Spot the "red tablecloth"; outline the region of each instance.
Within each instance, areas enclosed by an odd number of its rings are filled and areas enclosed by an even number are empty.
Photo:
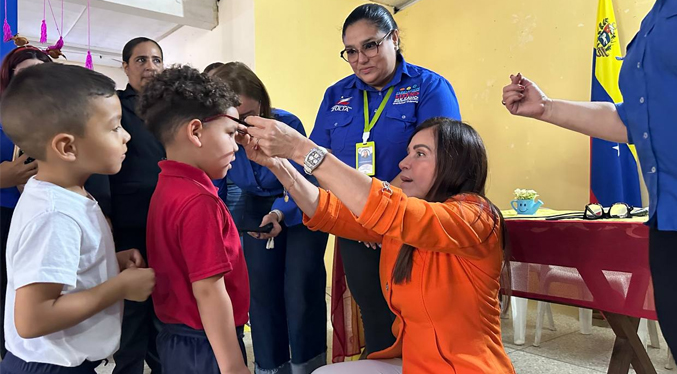
[[[512,292],[514,296],[529,298],[594,309],[640,318],[656,319],[648,260],[648,242],[649,230],[641,221],[603,220],[594,221],[574,220],[551,221],[530,219],[508,219],[506,224],[512,257]],[[332,362],[343,361],[345,357],[359,354],[364,343],[358,309],[347,288],[338,246],[336,246],[333,268],[331,314],[334,329]]]
[[[656,319],[648,258],[648,227],[638,221],[604,220],[593,221],[575,220],[564,220],[554,221],[517,219],[506,221],[512,255],[512,289],[513,295],[600,310],[640,318]]]
[[[359,309],[348,288],[345,276],[342,259],[340,255],[339,244],[336,240],[335,246],[332,277],[331,300],[331,321],[333,329],[332,350],[332,363],[343,362],[346,358],[358,355],[365,346],[365,342],[362,324]]]

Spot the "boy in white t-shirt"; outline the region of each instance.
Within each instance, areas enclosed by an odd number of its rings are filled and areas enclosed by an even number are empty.
[[[115,254],[111,231],[97,203],[84,189],[83,184],[91,174],[114,174],[120,170],[130,136],[120,125],[121,109],[113,81],[103,75],[81,67],[58,64],[41,64],[24,70],[14,78],[4,94],[0,109],[4,131],[25,153],[37,160],[39,172],[27,184],[15,210],[9,234],[6,254],[8,277],[5,317],[5,325],[7,355],[0,364],[1,374],[56,373],[95,373],[94,367],[117,350],[120,338],[123,299],[142,301],[147,299],[155,284],[153,269],[145,269],[145,264],[137,249]]]

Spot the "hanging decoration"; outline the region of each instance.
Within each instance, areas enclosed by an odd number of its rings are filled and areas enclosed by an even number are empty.
[[[3,27],[3,41],[6,42],[13,41],[17,47],[24,47],[29,46],[30,40],[27,38],[19,35],[18,33],[13,36],[11,28],[7,20],[7,0],[4,0],[4,5],[5,15]],[[41,38],[41,42],[45,42],[43,40],[44,37],[46,40],[46,27],[44,19],[43,19],[43,26]],[[44,18],[44,8],[43,10],[43,18]]]
[[[43,17],[41,25],[41,33],[40,40],[39,42],[43,44],[46,43],[47,39],[47,35],[46,14],[46,0],[43,0]]]
[[[3,40],[4,42],[8,42],[12,39],[13,35],[11,29],[11,28],[7,20],[7,0],[4,0],[4,7],[5,13],[3,28]]]
[[[87,5],[87,31],[88,45],[88,49],[85,63],[85,67],[89,69],[93,69],[93,63],[91,53],[91,42],[90,38],[91,34],[90,25],[90,0],[88,0]]]
[[[53,10],[53,8],[50,0],[47,0],[47,4],[48,4],[55,23],[55,26],[59,35],[59,38],[55,44],[46,48],[44,51],[46,53],[53,59],[57,59],[61,56],[65,57],[61,51],[64,45],[63,36],[62,32],[63,32],[64,5],[64,0],[61,1],[61,26],[60,28]]]
[[[7,20],[7,0],[5,0],[4,5],[5,15],[3,27],[3,41],[6,42],[13,41],[17,47],[23,47],[29,45],[29,40],[25,37],[20,36],[17,32],[16,36],[12,34],[11,26],[9,24]]]

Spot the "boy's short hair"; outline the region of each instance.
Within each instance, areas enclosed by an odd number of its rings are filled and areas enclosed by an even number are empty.
[[[3,129],[10,139],[30,157],[43,161],[46,155],[45,148],[54,136],[60,133],[66,133],[81,137],[85,135],[86,125],[91,115],[91,100],[98,97],[110,97],[115,95],[115,82],[104,75],[82,67],[57,63],[50,63],[36,65],[23,70],[13,78],[7,89],[3,94],[0,111]]]
[[[229,87],[226,83],[216,78],[212,78],[187,65],[175,65],[170,68],[166,69],[146,85],[139,101],[138,110],[139,114],[145,121],[150,131],[165,145],[171,141],[179,127],[183,124],[194,119],[204,120],[205,118],[225,113],[229,107],[236,107],[240,105],[238,97]]]

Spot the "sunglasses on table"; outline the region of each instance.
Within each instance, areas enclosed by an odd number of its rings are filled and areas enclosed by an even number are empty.
[[[648,215],[648,210],[645,208],[637,209],[625,203],[620,202],[613,204],[610,208],[605,208],[600,204],[597,203],[587,204],[583,212],[574,212],[551,216],[544,218],[547,220],[574,219],[596,220],[603,219],[620,219],[644,216]]]

